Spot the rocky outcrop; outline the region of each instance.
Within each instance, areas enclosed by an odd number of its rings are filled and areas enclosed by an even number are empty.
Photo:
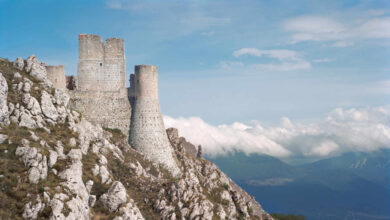
[[[29,168],[28,175],[29,173],[28,178],[31,183],[34,183],[36,184],[40,181],[38,180],[42,180],[46,179],[47,175],[48,168],[47,165],[47,158],[40,153],[39,153],[37,148],[31,147],[29,145],[29,141],[25,139],[22,140],[22,145],[17,148],[15,153],[18,157],[19,155],[25,166]]]
[[[195,146],[189,142],[183,137],[179,137],[178,129],[176,128],[168,128],[166,131],[169,139],[172,145],[173,146],[180,152],[182,152],[192,157],[196,157],[197,155],[197,151]]]
[[[51,97],[46,91],[42,91],[41,100],[41,106],[43,114],[50,119],[54,121],[56,121],[58,117],[58,114],[56,109],[53,103],[52,102]]]
[[[47,81],[47,74],[46,69],[44,64],[39,62],[35,55],[32,55],[28,57],[26,63],[27,63],[26,68],[27,73],[28,73],[33,77],[38,80],[43,81]],[[20,63],[20,60],[17,59],[15,63],[16,66],[20,66],[17,64]]]
[[[9,114],[7,101],[8,93],[8,85],[6,80],[1,72],[0,73],[0,125],[8,125],[9,123]]]

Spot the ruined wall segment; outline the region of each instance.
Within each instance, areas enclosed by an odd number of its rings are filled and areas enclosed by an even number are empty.
[[[66,83],[65,68],[63,65],[59,65],[57,66],[46,66],[46,70],[48,79],[52,82],[54,88],[62,90],[66,90]]]
[[[173,149],[168,139],[159,105],[158,96],[158,84],[157,67],[149,65],[139,65],[135,67],[135,85],[136,97],[134,105],[132,109],[132,113],[130,131],[130,143],[132,147],[146,155],[149,159],[160,163],[170,171],[174,176],[178,176],[181,172],[177,164],[176,159],[173,153]]]
[[[78,68],[77,85],[75,91],[70,91],[71,97],[71,105],[76,109],[81,112],[86,119],[95,124],[110,128],[118,128],[127,136],[129,135],[131,108],[127,94],[126,83],[126,68],[124,42],[123,39],[114,38],[110,38],[103,42],[100,36],[95,35],[79,34],[79,55]]]
[[[79,50],[78,73],[78,89],[81,91],[111,91],[126,90],[126,67],[125,60],[124,43],[123,39],[111,38],[107,39],[104,44],[100,36],[95,35],[79,34]]]

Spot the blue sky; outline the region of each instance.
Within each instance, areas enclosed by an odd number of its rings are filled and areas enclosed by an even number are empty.
[[[306,123],[320,121],[335,109],[369,108],[388,105],[390,92],[390,2],[386,0],[315,1],[311,0],[245,1],[230,0],[224,1],[195,0],[183,1],[174,0],[156,1],[121,0],[93,1],[81,0],[55,1],[51,0],[33,1],[22,1],[0,0],[0,57],[14,59],[19,56],[26,57],[32,53],[48,64],[65,64],[68,74],[76,74],[78,51],[77,34],[82,33],[96,34],[105,37],[122,37],[125,41],[128,74],[133,72],[133,66],[137,64],[150,64],[159,66],[160,98],[163,113],[172,117],[185,117],[196,116],[213,125],[226,124],[256,120],[266,125],[273,126],[279,123],[284,116],[295,122]]]

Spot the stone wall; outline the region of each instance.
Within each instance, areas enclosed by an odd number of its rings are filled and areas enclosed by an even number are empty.
[[[81,113],[88,120],[94,124],[98,124],[104,127],[111,128],[119,128],[127,137],[129,134],[131,112],[131,108],[127,94],[126,83],[126,67],[125,60],[124,43],[123,39],[111,38],[107,39],[103,44],[101,37],[96,35],[79,34],[79,54],[77,84],[76,90],[70,91],[71,99],[71,105]]]
[[[83,91],[111,91],[126,90],[126,67],[125,60],[124,43],[123,39],[111,38],[107,39],[104,44],[100,36],[95,35],[79,34],[79,50],[78,73],[78,90]]]
[[[157,67],[148,65],[139,65],[135,67],[135,82],[136,98],[132,109],[132,113],[130,131],[130,143],[132,147],[146,155],[149,159],[160,163],[170,171],[175,176],[180,175],[180,170],[177,165],[175,157],[173,153],[173,149],[168,139],[160,109],[158,98],[158,90]]]
[[[65,71],[65,67],[62,65],[58,65],[60,66],[46,66],[46,70],[48,79],[53,83],[54,88],[60,89],[62,90],[66,90],[66,82]]]
[[[113,92],[95,92],[92,97],[89,92],[69,91],[71,96],[71,100],[70,104],[73,108],[78,110],[87,120],[94,124],[98,124],[103,127],[112,128],[117,128],[121,130],[124,135],[129,136],[130,121],[131,115],[131,109],[130,104],[126,96],[121,96]]]

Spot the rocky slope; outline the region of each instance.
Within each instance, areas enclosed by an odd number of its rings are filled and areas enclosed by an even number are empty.
[[[44,65],[39,62],[35,56],[30,56],[26,61],[19,57],[14,63],[0,58],[0,219],[114,219],[118,220],[163,219],[272,219],[255,200],[238,186],[212,163],[202,158],[197,158],[195,147],[184,139],[179,137],[176,129],[169,129],[168,134],[183,174],[180,178],[174,178],[161,166],[148,160],[141,154],[131,148],[119,130],[107,129],[92,125],[77,112],[68,107],[69,97],[67,93],[53,88],[47,77]]]

